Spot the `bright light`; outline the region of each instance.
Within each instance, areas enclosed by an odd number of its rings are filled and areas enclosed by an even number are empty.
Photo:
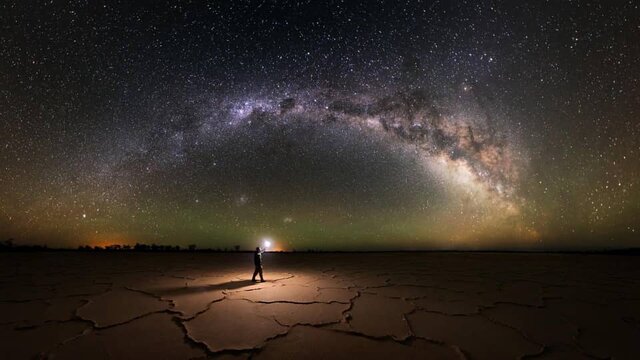
[[[270,248],[272,243],[271,244],[271,239],[269,238],[264,238],[263,241],[263,247],[266,248]]]

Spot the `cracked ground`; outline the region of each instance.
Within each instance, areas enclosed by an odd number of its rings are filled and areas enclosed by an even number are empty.
[[[62,253],[0,254],[0,359],[119,359],[126,358],[193,359],[217,358],[240,359],[352,359],[354,355],[371,358],[494,359],[640,359],[640,264],[635,256],[532,254],[449,253],[309,254],[264,254],[266,282],[251,282],[252,254],[158,253]]]

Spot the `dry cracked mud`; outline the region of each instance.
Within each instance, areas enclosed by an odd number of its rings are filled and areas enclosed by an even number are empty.
[[[142,358],[177,359],[227,358],[232,359],[349,359],[356,355],[371,358],[496,359],[640,359],[640,262],[633,256],[471,253],[270,254],[264,254],[266,282],[251,282],[252,258],[248,253],[62,253],[0,254],[0,358],[103,359]]]

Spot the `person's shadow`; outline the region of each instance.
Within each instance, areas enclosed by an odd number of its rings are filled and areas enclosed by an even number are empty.
[[[239,280],[235,281],[230,281],[222,283],[216,284],[211,284],[195,286],[187,286],[176,288],[169,288],[159,290],[163,294],[171,294],[175,295],[184,294],[188,294],[206,292],[225,290],[233,290],[238,289],[252,285],[254,285],[257,283],[250,280]]]

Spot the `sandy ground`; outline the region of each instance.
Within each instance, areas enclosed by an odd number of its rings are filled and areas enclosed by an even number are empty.
[[[532,254],[413,253],[391,254],[264,254],[266,283],[251,283],[252,254],[224,254],[176,253],[158,254],[120,253],[68,253],[0,254],[0,359],[50,358],[55,359],[92,359],[121,358],[196,359],[212,357],[235,359],[352,359],[356,356],[392,359],[511,359],[515,358],[570,359],[603,358],[640,359],[640,258],[627,256]]]

